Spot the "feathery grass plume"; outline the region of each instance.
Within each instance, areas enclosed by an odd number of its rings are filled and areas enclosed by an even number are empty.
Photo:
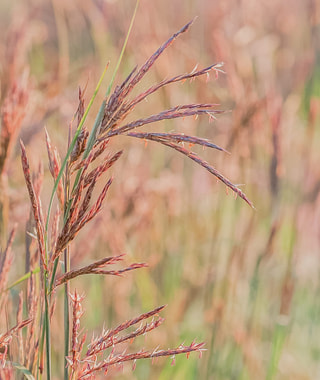
[[[105,152],[110,139],[117,136],[125,136],[157,142],[173,149],[185,155],[206,169],[252,206],[245,194],[208,163],[183,145],[197,145],[227,152],[222,148],[204,138],[177,133],[136,132],[138,128],[163,120],[205,115],[210,119],[223,112],[216,109],[217,104],[205,103],[195,103],[178,105],[146,117],[125,123],[126,118],[140,102],[166,85],[209,75],[211,71],[220,72],[222,64],[218,63],[199,70],[195,68],[189,73],[175,76],[151,86],[145,91],[130,99],[129,95],[167,47],[180,35],[188,30],[192,21],[170,37],[139,69],[135,68],[120,85],[115,87],[114,91],[109,97],[109,92],[101,107],[102,115],[100,119],[100,110],[90,137],[84,123],[95,96],[102,82],[103,74],[87,108],[84,111],[84,91],[79,90],[79,106],[70,124],[67,152],[61,163],[58,152],[52,144],[46,131],[46,142],[49,160],[49,168],[54,181],[54,185],[48,209],[46,224],[43,219],[40,197],[31,178],[30,170],[25,148],[21,141],[21,153],[22,165],[31,204],[37,235],[40,258],[42,288],[39,299],[34,289],[34,280],[31,275],[29,282],[30,290],[27,296],[39,300],[38,308],[28,297],[30,315],[36,316],[40,308],[40,320],[41,328],[34,339],[29,339],[32,353],[26,358],[25,362],[31,370],[37,364],[41,374],[45,355],[48,379],[51,375],[51,360],[50,325],[56,302],[55,291],[57,286],[65,284],[65,356],[69,369],[64,372],[65,379],[71,374],[72,378],[79,379],[89,377],[101,370],[106,371],[110,368],[128,361],[135,363],[137,359],[169,356],[203,350],[203,343],[192,343],[188,346],[181,345],[175,349],[147,351],[143,350],[128,354],[123,352],[121,344],[125,343],[130,344],[135,338],[151,331],[161,325],[164,319],[157,315],[165,306],[154,309],[103,333],[90,344],[86,353],[82,354],[85,338],[80,333],[80,319],[83,313],[81,304],[83,297],[76,292],[71,296],[68,288],[70,280],[85,274],[121,275],[126,272],[147,266],[143,263],[135,263],[119,270],[109,270],[105,267],[122,260],[123,255],[104,258],[79,269],[70,269],[70,259],[69,254],[70,244],[80,230],[100,212],[108,190],[112,182],[112,177],[105,181],[102,190],[95,196],[95,191],[98,182],[102,182],[102,176],[115,164],[122,154],[121,150],[113,154]],[[55,192],[57,193],[60,209],[53,218],[50,213]],[[73,304],[73,330],[69,333],[69,296]],[[77,115],[77,130],[71,141],[71,126]],[[64,260],[61,274],[57,275],[60,256],[64,251]],[[63,210],[63,224],[59,231],[59,218]],[[34,332],[34,325],[30,324],[28,332]],[[134,326],[134,331],[124,332]],[[155,318],[150,322],[146,321],[150,318]],[[100,162],[95,161],[103,156]],[[138,322],[143,324],[137,327]]]
[[[55,285],[56,287],[72,279],[82,275],[90,274],[111,275],[120,276],[124,273],[133,270],[145,267],[148,265],[144,263],[134,263],[125,268],[117,270],[104,270],[103,268],[107,265],[111,265],[119,261],[123,261],[124,254],[121,255],[104,258],[93,263],[87,266],[81,268],[77,270],[72,270],[64,274],[57,278]]]
[[[156,141],[173,149],[183,154],[203,167],[216,177],[229,188],[233,190],[233,192],[247,202],[252,208],[254,207],[252,203],[242,191],[237,186],[232,183],[211,165],[204,160],[200,158],[197,154],[191,151],[176,143],[177,136],[175,135],[170,142],[170,137],[166,138],[162,136],[157,136],[154,134],[142,133],[138,134],[134,133],[130,133],[131,136],[148,140]],[[206,142],[202,142],[201,144],[197,143],[197,144],[205,146]]]
[[[148,89],[134,98],[133,100],[129,102],[126,106],[125,112],[128,112],[133,109],[136,105],[142,101],[148,96],[165,86],[172,83],[181,82],[183,83],[187,80],[192,80],[200,76],[207,75],[207,79],[211,71],[220,72],[224,72],[219,68],[224,65],[221,63],[217,63],[209,66],[203,69],[199,70],[194,70],[189,73],[176,76],[166,80],[162,80],[162,81],[152,86]]]
[[[112,182],[112,178],[108,180],[94,204],[89,208],[93,190],[96,184],[96,181],[101,175],[105,171],[120,157],[119,153],[116,158],[111,160],[107,165],[101,164],[90,178],[90,183],[86,174],[88,166],[92,159],[93,155],[89,156],[81,174],[79,182],[74,192],[74,198],[72,198],[69,214],[63,228],[58,237],[56,245],[55,251],[52,257],[52,261],[55,261],[64,248],[74,239],[76,235],[84,226],[87,223],[96,216],[99,211],[101,210],[103,201]],[[89,187],[86,192],[81,203],[81,197],[85,187]]]
[[[208,76],[211,71],[221,72],[222,63],[214,64],[199,70],[195,67],[190,73],[175,76],[170,79],[164,80],[152,86],[132,99],[127,98],[133,89],[142,79],[166,48],[181,34],[187,31],[193,22],[192,20],[172,36],[151,56],[140,69],[134,68],[121,85],[116,86],[113,92],[106,103],[102,120],[96,136],[95,147],[104,141],[113,137],[122,135],[155,141],[174,149],[185,155],[202,166],[222,182],[252,207],[254,206],[247,197],[239,188],[226,178],[216,169],[208,163],[203,160],[194,153],[178,145],[185,142],[215,149],[226,152],[224,149],[209,141],[195,136],[187,136],[182,133],[160,133],[144,132],[138,133],[132,131],[143,126],[163,120],[182,118],[190,116],[208,115],[210,119],[223,112],[216,109],[217,104],[192,104],[178,105],[147,117],[135,120],[123,125],[123,123],[128,114],[132,112],[135,106],[151,94],[163,87],[172,83],[181,82],[189,79],[191,80],[204,75]]]
[[[166,48],[171,45],[176,38],[188,30],[194,20],[192,20],[169,38],[145,63],[140,69],[134,68],[127,78],[121,85],[116,87],[113,94],[110,97],[105,109],[104,116],[102,120],[99,132],[98,137],[111,130],[122,120],[127,116],[128,112],[134,108],[132,107],[127,107],[127,104],[123,102],[133,89],[142,79]]]
[[[93,145],[93,150],[79,162],[73,170],[78,170],[78,177],[70,201],[69,212],[63,228],[58,238],[53,260],[57,258],[62,250],[73,240],[76,234],[100,209],[99,203],[103,201],[103,191],[100,195],[97,202],[87,214],[87,218],[83,217],[87,212],[96,180],[106,170],[120,157],[121,152],[119,152],[97,168],[86,174],[89,164],[105,149],[107,138],[122,134],[126,134],[130,131],[143,125],[166,119],[170,119],[195,115],[221,113],[214,108],[215,104],[193,104],[177,106],[146,118],[137,120],[118,128],[115,127],[132,111],[135,106],[149,95],[165,85],[207,74],[212,70],[220,70],[221,64],[212,65],[202,70],[193,70],[190,74],[179,75],[155,85],[150,88],[130,101],[126,99],[132,90],[136,86],[166,48],[181,34],[188,30],[193,21],[191,21],[182,28],[165,42],[146,62],[138,71],[136,67],[120,86],[116,87],[106,103],[104,114]],[[224,151],[223,149],[206,140],[191,136],[186,136],[182,134],[163,134],[161,139],[171,142],[187,141]],[[210,171],[235,191],[242,197],[242,192],[223,177],[214,169]],[[71,164],[79,158],[79,151],[83,150],[79,144],[75,145],[70,162]],[[87,185],[89,187],[80,206],[82,192]],[[80,106],[83,100],[79,92]],[[131,137],[139,137],[132,134]],[[82,141],[86,141],[85,136]]]
[[[105,152],[106,149],[109,142],[109,140],[105,140],[95,146],[93,148],[91,152],[92,155],[91,162],[94,162],[101,154]],[[86,164],[86,159],[83,159],[77,163],[72,169],[72,174],[76,171],[83,168]]]
[[[213,114],[218,114],[223,113],[223,111],[215,110],[213,107],[216,105],[210,104],[189,104],[187,105],[179,105],[174,107],[170,109],[165,110],[157,114],[152,115],[146,118],[136,120],[125,125],[121,127],[115,129],[107,133],[107,137],[124,134],[132,130],[148,124],[158,122],[158,121],[185,117],[199,115],[203,114],[211,116]]]
[[[73,294],[69,294],[70,298],[72,302],[73,309],[72,320],[73,321],[72,325],[71,344],[71,355],[67,357],[67,362],[71,368],[70,379],[76,379],[79,371],[81,367],[81,354],[86,338],[86,334],[83,334],[81,338],[80,333],[80,319],[84,313],[81,302],[84,298],[84,295],[79,295],[76,289]]]
[[[110,354],[106,359],[93,365],[88,364],[87,367],[79,377],[79,379],[84,379],[90,376],[96,372],[103,370],[106,375],[108,371],[112,366],[117,366],[129,361],[133,362],[133,370],[135,367],[135,361],[142,359],[151,359],[153,360],[160,357],[172,357],[172,364],[176,363],[175,362],[175,356],[177,355],[186,354],[188,358],[191,352],[198,352],[201,357],[203,350],[205,352],[204,343],[198,343],[192,342],[191,344],[186,346],[182,344],[177,347],[173,349],[161,350],[156,349],[152,351],[141,350],[130,354],[126,354],[125,351],[121,353],[113,355]],[[153,328],[159,327],[154,325]]]
[[[133,319],[127,321],[121,324],[114,328],[102,333],[101,337],[94,339],[92,343],[89,346],[86,355],[88,357],[92,356],[101,352],[106,348],[111,347],[115,341],[120,339],[115,339],[119,333],[151,317],[156,316],[167,306],[163,305],[156,308]]]
[[[153,330],[158,327],[163,323],[164,319],[158,316],[165,306],[161,306],[157,308],[119,325],[115,328],[102,332],[101,336],[94,339],[89,346],[85,355],[81,356],[84,344],[85,338],[80,336],[79,332],[80,328],[80,318],[83,313],[81,305],[83,298],[79,296],[77,292],[71,296],[73,307],[72,349],[71,354],[67,359],[68,365],[71,369],[73,378],[81,379],[90,378],[102,370],[105,374],[114,366],[118,366],[130,360],[133,364],[133,370],[135,367],[136,360],[150,358],[152,359],[163,356],[173,358],[177,355],[184,353],[188,355],[192,352],[202,352],[204,349],[204,343],[198,343],[192,342],[189,346],[181,345],[174,349],[160,350],[157,348],[152,351],[141,350],[133,353],[127,353],[120,347],[125,341],[130,345],[136,337],[141,336]],[[120,334],[131,327],[140,324],[135,330],[123,335]],[[152,317],[152,322],[143,322]],[[111,349],[106,355],[106,350]]]
[[[93,149],[87,158],[82,160],[79,164],[76,165],[76,170],[81,170],[78,182],[71,194],[69,200],[68,211],[64,225],[56,241],[55,250],[50,262],[54,262],[63,250],[75,237],[78,232],[101,210],[103,201],[112,182],[111,178],[107,181],[94,204],[90,208],[90,204],[96,184],[101,175],[114,165],[117,160],[121,157],[123,151],[119,151],[112,155],[108,155],[104,158],[103,162],[94,169],[88,172],[89,167],[104,151],[108,142],[106,139],[103,143]],[[83,192],[87,188],[86,193]]]
[[[84,179],[84,187],[86,187],[90,184],[95,183],[101,175],[109,169],[121,156],[123,152],[124,151],[119,151],[114,154],[115,155],[109,156],[109,155],[105,157],[104,162],[99,166],[86,175]]]
[[[194,145],[198,145],[215,149],[229,153],[224,149],[212,143],[206,139],[201,138],[187,135],[179,133],[144,133],[130,132],[126,135],[133,137],[144,139],[147,139],[153,141],[162,142],[162,141],[166,142],[170,142],[183,143],[181,144],[187,143],[190,147]]]

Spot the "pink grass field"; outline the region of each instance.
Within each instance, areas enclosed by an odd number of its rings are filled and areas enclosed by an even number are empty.
[[[123,46],[136,3],[128,0],[0,1],[0,379],[87,379],[232,380],[312,380],[320,377],[320,197],[320,139],[320,4],[319,0],[265,1],[208,0],[140,1],[127,44],[109,96],[104,98]],[[108,70],[82,127],[81,121],[105,66]],[[64,293],[68,295],[69,335],[66,356],[65,351]],[[91,133],[100,105],[104,101],[103,116],[95,137]],[[66,155],[67,159],[51,207],[50,197]],[[74,136],[74,148],[66,154]]]

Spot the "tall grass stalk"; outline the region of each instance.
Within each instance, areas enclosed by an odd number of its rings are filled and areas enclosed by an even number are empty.
[[[320,186],[319,155],[320,87],[319,2],[291,0],[289,17],[284,1],[242,2],[199,0],[190,7],[168,0],[140,4],[134,27],[117,76],[111,80],[136,2],[110,1],[1,1],[0,80],[0,379],[47,378],[44,314],[44,272],[49,273],[49,315],[52,356],[52,379],[79,378],[86,373],[93,378],[226,379],[250,380],[270,378],[286,380],[319,377],[319,248]],[[191,37],[184,34],[169,53],[165,52],[131,93],[132,80],[141,69],[145,53],[160,46],[159,36],[178,29],[192,18],[193,11],[199,16]],[[199,361],[197,352],[187,361],[181,356],[172,367],[169,360],[153,358],[153,347],[167,345],[174,349],[174,335],[188,346],[194,336],[206,342],[204,358]],[[258,212],[250,212],[240,201],[225,196],[225,186],[204,172],[211,163],[233,180],[251,184],[245,189],[253,195]],[[84,84],[87,70],[98,80],[105,64],[110,58],[110,66],[58,183],[57,175],[97,83]],[[38,235],[33,206],[26,200],[17,144],[19,137],[23,140],[30,163],[30,177],[35,196],[32,202],[44,211]],[[182,108],[184,103],[221,103],[211,110],[233,109],[209,125],[210,107],[203,106],[191,119],[192,108]],[[189,75],[193,67],[204,68],[212,59],[217,62],[225,60],[227,73],[216,78],[217,66],[197,78]],[[57,186],[50,211],[46,251],[40,254],[41,234],[45,229],[49,199],[55,182]],[[100,207],[101,191],[111,180],[111,171],[116,180],[103,202],[103,214],[90,218]],[[42,155],[46,145],[44,125],[51,139],[51,170]],[[70,341],[63,339],[63,311],[65,302],[65,320],[70,320]],[[136,255],[151,263],[147,270],[140,262],[131,264],[130,255]],[[136,324],[123,326],[122,322],[135,319],[143,312],[143,319]],[[120,161],[104,171],[100,164],[109,165],[115,153]],[[89,326],[95,330],[96,347],[90,351],[91,332]],[[63,343],[70,345],[64,369]],[[121,82],[137,63],[136,69],[123,87]],[[85,160],[101,148],[103,152],[89,163]],[[148,355],[152,359],[138,363],[134,374],[135,360]],[[92,135],[95,117],[102,122]],[[228,156],[213,145],[220,145],[233,155]],[[194,133],[211,138],[213,142],[190,135]],[[81,83],[78,103],[76,82]],[[70,158],[85,147],[78,159]],[[37,164],[39,158],[43,161],[44,171]],[[142,345],[149,353],[140,355]],[[166,303],[170,304],[164,309],[156,307]],[[97,184],[91,192],[93,177]],[[130,256],[120,256],[129,249]]]
[[[81,131],[83,125],[90,110],[92,105],[101,85],[108,66],[106,66],[100,78],[96,88],[76,131],[74,137],[69,146],[60,170],[55,181],[48,208],[47,217],[45,228],[44,240],[45,244],[45,256],[46,264],[48,264],[48,238],[50,215],[54,197],[70,156],[74,148],[77,139]],[[50,332],[49,302],[50,294],[52,290],[58,264],[58,257],[54,264],[53,272],[50,280],[49,273],[45,271],[43,280],[44,280],[45,289],[44,293],[45,301],[44,322],[45,330],[45,334],[42,334],[42,339],[45,338],[46,344],[46,359],[48,380],[51,378],[51,369]],[[69,347],[66,341],[70,339],[65,336],[65,349]],[[67,336],[69,330],[67,326],[65,328]],[[40,357],[42,356],[40,350]],[[40,347],[42,347],[41,343]]]
[[[67,152],[56,179],[54,185],[49,204],[45,231],[46,259],[48,255],[47,246],[47,241],[50,215],[54,197],[56,193],[59,183],[63,175],[64,171],[66,171],[65,179],[69,178],[67,165],[85,121],[97,94],[100,88],[108,66],[107,64],[99,80],[94,93],[86,109],[70,144],[69,144]],[[93,146],[99,126],[101,122],[106,102],[106,99],[109,95],[123,56],[134,21],[139,2],[138,0],[135,7],[129,28],[116,66],[106,92],[105,97],[101,105],[91,132],[86,149],[84,153],[84,158],[87,158]],[[45,281],[45,295],[46,301],[45,299],[46,342],[47,370],[49,380],[51,371],[50,366],[51,357],[50,350],[50,325],[48,303],[48,293],[51,292],[58,264],[58,258],[54,262],[54,267],[51,279],[50,286],[48,287],[47,278]],[[66,359],[69,352],[69,322],[70,318],[69,313],[69,302],[68,285],[66,282],[65,287],[64,316],[65,334],[64,344],[65,350],[65,363],[64,378],[68,380],[68,371]],[[68,272],[69,268],[67,248],[64,255],[64,268],[65,272]],[[65,223],[69,215],[69,208],[70,202],[64,206],[64,221]],[[76,187],[80,177],[81,171],[78,171],[77,177],[74,183],[74,190]],[[69,190],[70,184],[66,183],[64,188]],[[69,199],[67,196],[65,199]]]
[[[203,343],[192,342],[189,346],[181,345],[174,349],[135,352],[131,354],[118,354],[114,357],[112,352],[99,362],[97,358],[112,346],[131,340],[158,327],[162,322],[161,318],[145,324],[143,328],[138,327],[134,332],[122,335],[128,328],[157,315],[164,307],[157,308],[102,334],[86,353],[82,352],[86,337],[80,334],[79,327],[82,310],[81,304],[83,297],[74,292],[72,296],[68,284],[74,278],[88,274],[117,275],[147,266],[143,263],[134,263],[123,269],[106,271],[105,267],[122,260],[122,256],[113,256],[102,259],[78,270],[70,269],[70,246],[79,231],[101,211],[108,190],[112,182],[112,177],[105,181],[99,194],[93,202],[96,183],[101,182],[104,174],[122,156],[122,150],[110,155],[107,151],[110,139],[120,136],[125,136],[159,143],[186,156],[207,170],[251,206],[251,202],[241,190],[215,168],[190,149],[194,145],[211,148],[221,152],[226,152],[223,148],[203,138],[179,133],[136,132],[142,127],[162,120],[175,119],[203,115],[210,119],[223,111],[216,110],[216,105],[209,103],[197,103],[177,105],[158,113],[129,122],[125,121],[137,106],[150,95],[170,84],[209,75],[212,71],[216,73],[221,71],[222,64],[218,63],[161,81],[130,99],[132,91],[161,55],[178,37],[189,29],[193,21],[189,22],[159,47],[140,68],[134,68],[124,81],[111,92],[116,75],[122,60],[139,2],[136,5],[120,56],[100,107],[90,134],[85,125],[88,113],[102,84],[107,68],[103,72],[93,94],[85,110],[84,90],[79,90],[79,106],[73,118],[77,123],[72,139],[70,126],[67,152],[61,163],[58,151],[52,144],[48,132],[46,138],[50,170],[54,183],[45,220],[39,195],[33,183],[25,147],[21,141],[21,150],[22,164],[35,222],[40,262],[40,273],[43,299],[40,304],[40,324],[38,362],[39,376],[42,377],[43,357],[45,361],[47,379],[51,380],[51,331],[50,320],[53,312],[56,288],[64,284],[64,378],[80,379],[125,362],[145,358],[154,358],[160,356],[169,356],[203,350]],[[69,302],[70,296],[73,302],[72,330],[69,326],[70,319]],[[57,208],[53,217],[53,202],[56,195],[57,201]],[[59,230],[59,214],[63,213],[63,222]],[[62,257],[64,262],[59,274],[59,262]],[[97,164],[98,160],[104,154],[101,162]]]

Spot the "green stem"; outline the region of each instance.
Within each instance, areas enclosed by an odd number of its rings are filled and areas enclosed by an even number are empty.
[[[272,345],[272,351],[268,369],[266,377],[266,380],[273,380],[277,374],[279,361],[280,359],[288,328],[286,324],[282,324],[278,323],[276,324],[274,333]]]
[[[70,332],[69,297],[69,284],[67,281],[64,286],[64,379],[68,380],[69,376],[69,371],[67,363],[67,357],[69,354]],[[70,183],[70,178],[69,165],[67,165],[65,171],[65,184],[64,188],[65,188],[64,223],[66,223],[67,218],[69,214],[69,209],[68,204],[71,204],[68,201],[70,194],[69,195]],[[70,256],[69,247],[64,249],[64,274],[70,270]],[[70,124],[68,140],[68,145],[70,144],[71,136],[71,126]]]
[[[67,281],[64,286],[64,336],[65,340],[64,345],[64,379],[67,380],[69,379],[69,373],[67,363],[67,359],[66,359],[69,354],[69,350],[70,328],[70,321],[69,298],[69,284]],[[70,268],[70,257],[68,249],[65,249],[64,255],[65,269],[65,274]]]
[[[46,362],[47,376],[47,380],[51,380],[51,347],[50,326],[50,310],[49,303],[48,290],[48,286],[47,279],[45,279],[45,319],[44,323],[45,327],[45,331],[46,351]]]
[[[41,314],[41,317],[40,326],[42,326],[42,328],[40,331],[41,336],[40,339],[39,348],[39,352],[37,362],[37,369],[38,367],[37,376],[37,380],[38,380],[42,378],[43,364],[43,355],[42,357],[44,343],[45,329],[45,323],[44,314]]]

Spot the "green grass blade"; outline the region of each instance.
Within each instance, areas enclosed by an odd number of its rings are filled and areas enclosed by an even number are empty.
[[[12,365],[13,367],[22,373],[24,378],[28,380],[35,380],[34,376],[32,374],[27,368],[20,364],[16,363],[13,362]]]
[[[40,267],[36,267],[35,269],[27,273],[21,277],[5,289],[5,291],[7,291],[18,285],[31,277],[32,274],[35,274],[40,272]]]
[[[50,311],[49,302],[48,287],[48,283],[46,278],[45,281],[45,290],[44,288],[45,305],[44,322],[46,349],[46,362],[47,376],[47,380],[51,380],[51,345],[50,324]]]
[[[115,68],[109,84],[106,91],[105,95],[105,99],[102,103],[98,113],[92,130],[89,137],[88,142],[86,149],[84,153],[84,158],[86,158],[90,152],[94,144],[102,119],[106,103],[106,100],[110,94],[116,76],[123,58],[123,57],[128,41],[133,25],[136,14],[139,4],[139,0],[137,0],[136,4],[126,36],[124,43]]]
[[[271,358],[269,364],[266,380],[273,380],[277,374],[278,368],[279,363],[283,347],[286,339],[288,326],[286,324],[282,324],[278,323],[275,328],[272,345],[272,349]]]
[[[127,44],[133,25],[136,14],[140,0],[137,0],[136,4],[126,36],[124,43],[115,68],[105,94],[105,97],[100,107],[94,123],[94,125],[89,136],[88,141],[83,157],[84,159],[87,158],[95,142],[101,123],[103,117],[106,104],[106,100],[109,96],[117,73],[121,64],[123,57]],[[74,182],[72,193],[77,186],[82,170],[80,168]]]

